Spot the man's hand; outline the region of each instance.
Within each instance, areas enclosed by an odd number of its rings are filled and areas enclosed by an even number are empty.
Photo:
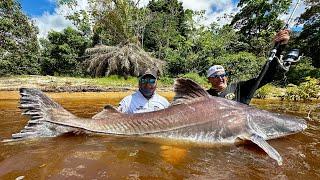
[[[276,35],[274,39],[274,43],[277,44],[275,43],[280,43],[281,45],[283,44],[287,44],[290,38],[290,30],[288,29],[284,29],[286,30],[280,30]]]

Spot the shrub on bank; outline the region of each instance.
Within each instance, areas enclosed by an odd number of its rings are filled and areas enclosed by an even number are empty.
[[[98,85],[109,86],[119,86],[123,87],[128,86],[137,86],[138,82],[138,79],[136,77],[128,76],[125,80],[125,77],[123,76],[115,75],[111,75],[107,77],[95,78],[90,78],[94,83]]]
[[[203,87],[209,87],[209,83],[207,82],[207,78],[199,75],[198,73],[190,72],[192,73],[188,73],[183,75],[179,75],[179,77],[192,79],[193,80],[199,84]]]
[[[273,97],[280,97],[284,95],[283,88],[280,88],[272,84],[267,84],[257,90],[254,97],[259,99],[263,99]]]
[[[317,78],[319,79],[320,77],[320,68],[315,68],[311,63],[311,59],[306,57],[303,57],[301,61],[295,65],[290,68],[290,70],[287,74],[287,81],[290,83],[296,84],[297,85],[305,81],[306,79],[306,77]]]
[[[158,81],[158,87],[159,85],[162,86],[168,87],[173,86],[174,82],[174,78],[173,78],[166,76],[162,76],[164,77],[160,77]]]
[[[291,87],[288,88],[285,94],[284,99],[288,100],[292,100],[296,101],[301,100],[309,100],[313,98],[319,98],[320,96],[320,82],[318,79],[309,77],[305,77],[305,82],[300,83],[299,86],[295,86]]]

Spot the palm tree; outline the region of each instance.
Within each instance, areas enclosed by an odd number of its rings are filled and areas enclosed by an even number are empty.
[[[86,70],[91,76],[98,77],[111,75],[113,74],[122,75],[126,77],[130,75],[131,76],[140,76],[147,69],[154,69],[158,71],[158,75],[163,75],[163,69],[166,62],[152,57],[146,52],[138,46],[131,43],[129,43],[124,45],[114,46],[97,45],[92,48],[88,48],[84,54],[89,57],[84,63]]]

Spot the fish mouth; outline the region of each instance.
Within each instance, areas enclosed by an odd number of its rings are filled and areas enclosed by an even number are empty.
[[[304,130],[308,127],[307,125],[307,121],[303,119],[299,118],[300,119],[295,119],[297,120],[293,123],[291,123],[289,128],[291,129],[293,133],[296,132],[300,132]]]
[[[302,130],[301,131],[305,130],[306,128],[307,130],[308,124],[307,126],[307,121],[303,119],[301,119],[302,121],[300,124],[300,126]]]

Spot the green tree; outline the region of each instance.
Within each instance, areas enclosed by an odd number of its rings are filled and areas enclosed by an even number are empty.
[[[270,42],[275,33],[276,32],[281,29],[283,25],[282,21],[278,19],[279,15],[284,14],[288,9],[292,0],[255,0],[240,0],[238,5],[241,9],[234,17],[231,23],[235,29],[239,29],[242,36],[242,41],[248,43],[250,47],[249,51],[257,55],[266,55],[270,48],[271,43]]]
[[[259,72],[265,60],[263,57],[257,58],[254,54],[246,52],[240,52],[236,54],[226,54],[218,57],[211,60],[211,64],[219,64],[223,66],[226,70],[228,73],[230,80],[230,82],[233,82],[247,80],[256,76]]]
[[[64,6],[69,7],[67,8],[74,10],[69,12],[63,12],[66,13],[65,17],[69,20],[73,22],[73,23],[79,32],[80,31],[84,36],[88,37],[90,37],[93,35],[92,28],[92,11],[90,8],[85,10],[84,9],[76,10],[75,9],[78,5],[78,1],[76,0],[56,0],[57,4],[59,7]],[[93,0],[89,0],[89,4],[91,1]]]
[[[131,7],[128,1],[124,0],[97,0],[93,2],[93,9],[92,13],[95,20],[94,30],[101,36],[102,40],[104,40],[106,44],[115,45],[126,42],[130,39],[133,39],[133,35],[130,28],[129,24],[130,18]]]
[[[40,62],[41,64],[42,74],[47,75],[80,75],[82,70],[81,65],[83,59],[80,57],[83,56],[85,50],[88,46],[90,41],[86,38],[82,36],[82,33],[70,27],[68,27],[61,32],[57,32],[53,31],[49,32],[47,39],[41,39],[40,41],[43,48],[41,49],[42,55]]]
[[[301,61],[297,64],[293,66],[287,74],[287,81],[288,83],[292,83],[297,85],[305,80],[305,78],[309,76],[309,77],[316,78],[320,78],[320,69],[313,66],[312,67],[311,61],[309,57],[303,57]]]
[[[78,11],[80,12],[76,12],[72,14],[67,16],[67,19],[71,20],[73,23],[82,34],[87,37],[91,37],[93,32],[92,32],[91,28],[90,19],[90,15],[87,11],[83,10]]]
[[[305,0],[307,7],[306,11],[301,15],[300,19],[299,19],[301,23],[304,23],[303,29],[298,38],[297,41],[299,44],[303,53],[307,56],[311,57],[312,59],[312,63],[315,67],[320,68],[320,50],[319,52],[320,46],[320,1],[316,0]]]
[[[11,74],[36,74],[39,72],[38,59],[39,48],[38,44],[37,37],[38,30],[28,18],[21,10],[21,6],[17,1],[13,0],[8,0],[4,1],[0,1],[0,75]]]
[[[89,9],[85,11],[86,10],[81,10],[72,14],[67,16],[68,19],[73,21],[79,31],[88,32],[93,40],[93,45],[100,44],[115,45],[132,43],[139,44],[143,47],[144,31],[145,27],[151,18],[150,14],[147,8],[138,8],[138,4],[131,0],[89,0]],[[67,5],[72,8],[78,5],[75,0],[59,0],[59,5]]]
[[[221,28],[215,25],[212,25],[211,28],[204,27],[196,28],[192,30],[190,35],[186,38],[182,38],[178,45],[175,49],[171,48],[167,48],[164,52],[165,59],[168,61],[168,70],[171,75],[175,75],[182,74],[190,72],[195,72],[204,75],[209,67],[214,64],[212,64],[214,59],[227,54],[240,52],[244,45],[238,43],[239,35],[229,26],[225,26]],[[227,59],[224,60],[228,61]]]
[[[146,50],[155,52],[157,57],[163,59],[164,57],[164,52],[166,48],[171,48],[175,49],[178,45],[180,41],[186,37],[187,32],[186,19],[185,12],[183,8],[182,3],[175,0],[153,0],[149,2],[147,8],[151,10],[152,17],[151,21],[146,25],[144,40],[145,44],[145,48]]]

